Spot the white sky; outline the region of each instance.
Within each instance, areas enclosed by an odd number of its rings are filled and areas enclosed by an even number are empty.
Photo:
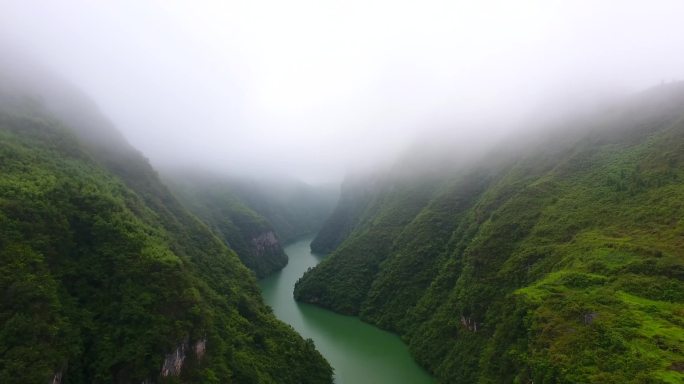
[[[371,1],[262,1],[172,1],[0,0],[0,37],[40,58],[89,94],[132,143],[157,164],[193,165],[247,172],[287,173],[310,180],[333,180],[342,177],[346,169],[391,158],[418,135],[445,128],[463,135],[493,135],[494,129],[469,130],[470,122],[505,129],[502,124],[546,107],[550,101],[597,89],[638,90],[670,79],[684,79],[684,1],[531,1]]]

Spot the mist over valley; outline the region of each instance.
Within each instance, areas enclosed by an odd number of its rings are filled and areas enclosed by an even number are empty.
[[[684,5],[677,1],[426,1],[422,2],[358,1],[124,1],[116,2],[8,0],[0,8],[0,383],[373,383],[681,383],[684,379],[684,78]]]

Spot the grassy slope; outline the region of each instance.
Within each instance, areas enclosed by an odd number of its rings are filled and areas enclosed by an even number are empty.
[[[568,382],[638,383],[647,382],[682,382],[684,358],[684,225],[681,221],[684,197],[684,99],[680,85],[645,92],[622,107],[585,122],[562,140],[556,137],[516,158],[458,171],[449,180],[424,182],[422,190],[436,191],[425,204],[420,193],[412,193],[413,199],[385,191],[366,211],[367,216],[327,260],[306,274],[297,285],[296,297],[340,311],[359,315],[365,320],[401,333],[417,360],[444,382]],[[417,186],[402,186],[409,191]]]
[[[0,120],[0,292],[4,292],[0,312],[0,382],[46,382],[55,372],[63,371],[66,383],[158,380],[163,358],[184,341],[207,340],[206,354],[200,362],[190,353],[180,378],[170,378],[165,381],[238,383],[331,382],[331,369],[310,343],[304,340],[289,327],[277,320],[262,302],[253,277],[233,253],[201,223],[185,211],[159,181],[155,173],[141,156],[131,149],[83,146],[73,135],[50,118],[31,113],[1,113]]]

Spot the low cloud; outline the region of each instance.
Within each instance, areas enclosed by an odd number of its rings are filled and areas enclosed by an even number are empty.
[[[684,79],[684,4],[680,1],[493,1],[471,2],[435,1],[350,1],[346,2],[294,1],[147,1],[94,2],[82,0],[50,1],[4,1],[0,15],[0,39],[6,45],[26,52],[88,93],[133,145],[145,153],[156,166],[201,166],[215,170],[252,174],[287,174],[313,181],[339,180],[348,169],[387,162],[420,137],[438,132],[477,142],[518,129],[529,116],[559,113],[603,97],[628,93],[674,79]]]

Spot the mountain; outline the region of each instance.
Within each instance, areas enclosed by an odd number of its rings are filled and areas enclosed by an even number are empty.
[[[360,316],[363,320],[400,334],[418,362],[444,383],[679,383],[684,381],[684,157],[684,84],[676,83],[654,88],[597,112],[578,117],[532,135],[514,138],[476,161],[452,165],[438,172],[407,172],[404,165],[417,162],[418,154],[410,154],[393,170],[370,176],[363,182],[347,181],[338,206],[314,242],[316,250],[333,250],[327,258],[300,279],[295,288],[295,298],[343,313]]]
[[[43,82],[40,76],[26,76],[23,83],[15,76],[0,76],[0,195],[0,382],[6,383],[102,383],[157,383],[332,383],[332,370],[310,340],[305,340],[289,326],[277,320],[262,300],[254,276],[231,249],[172,195],[143,156],[128,145],[121,135],[103,118],[88,99],[59,81]]]
[[[339,193],[333,185],[312,185],[290,178],[251,179],[234,177],[224,179],[223,184],[247,206],[268,220],[281,240],[285,243],[291,242],[303,236],[317,233],[335,206]]]
[[[263,217],[245,205],[232,193],[231,188],[220,179],[187,176],[183,177],[165,178],[166,182],[171,188],[173,192],[189,210],[202,219],[232,249],[236,252],[243,264],[255,272],[258,278],[264,277],[283,268],[288,262],[287,256],[284,252],[279,239],[270,223]]]
[[[321,227],[311,244],[311,248],[312,252],[320,254],[327,254],[336,248],[350,233],[358,224],[364,209],[374,195],[374,191],[378,184],[375,180],[376,174],[362,174],[347,177],[341,187],[341,191],[338,203],[327,219],[323,222]]]
[[[334,189],[326,186],[316,187],[291,179],[266,179],[258,180],[212,173],[205,171],[184,171],[167,169],[163,171],[163,179],[185,206],[210,226],[238,255],[246,266],[254,271],[259,279],[283,268],[288,260],[282,248],[282,243],[290,242],[304,235],[316,233],[332,210],[338,195]]]
[[[253,214],[268,222],[280,241],[284,243],[289,243],[303,236],[317,233],[334,208],[339,196],[336,186],[326,184],[320,185],[311,185],[292,178],[284,177],[253,177],[216,173],[205,170],[170,168],[161,168],[162,179],[173,188],[182,200],[192,200],[187,202],[193,210],[204,204],[204,208],[240,205],[239,210],[249,210]]]

